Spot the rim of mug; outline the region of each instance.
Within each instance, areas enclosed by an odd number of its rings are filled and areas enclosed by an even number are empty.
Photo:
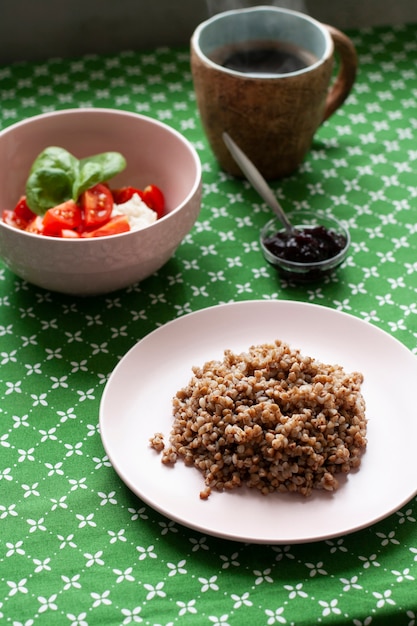
[[[287,8],[267,5],[261,5],[259,6],[233,9],[220,12],[210,17],[199,24],[194,31],[191,38],[192,46],[195,52],[205,63],[213,68],[237,77],[244,77],[254,79],[267,79],[288,78],[309,72],[321,65],[333,54],[334,48],[332,37],[326,25],[307,14]],[[221,19],[237,14],[256,12],[264,12],[262,11],[293,15],[309,23],[317,28],[323,35],[325,42],[325,50],[321,57],[314,63],[300,70],[280,74],[274,73],[256,73],[250,72],[244,73],[222,66],[214,61],[202,51],[200,44],[200,38],[202,31],[212,24]]]

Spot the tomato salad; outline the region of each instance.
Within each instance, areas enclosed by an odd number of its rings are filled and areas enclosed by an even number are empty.
[[[142,226],[151,223],[165,214],[165,201],[163,193],[156,185],[151,184],[142,189],[130,186],[113,189],[108,185],[108,179],[124,169],[126,162],[120,153],[105,153],[79,160],[62,148],[51,147],[44,150],[37,158],[32,166],[26,185],[26,192],[19,200],[14,208],[3,210],[3,221],[9,225],[25,231],[46,236],[66,238],[85,238],[106,236],[126,232],[135,227],[135,215],[139,214]]]

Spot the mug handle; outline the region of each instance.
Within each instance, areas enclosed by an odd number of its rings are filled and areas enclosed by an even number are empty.
[[[339,57],[340,67],[338,74],[332,87],[330,89],[326,101],[324,114],[322,122],[326,121],[343,103],[349,95],[355,81],[358,67],[358,60],[355,48],[350,38],[335,27],[325,24],[326,28],[328,29],[333,40],[335,50]]]

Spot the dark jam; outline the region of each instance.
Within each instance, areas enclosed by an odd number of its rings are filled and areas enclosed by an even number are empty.
[[[347,241],[345,236],[323,226],[315,226],[298,229],[293,233],[288,233],[285,231],[280,231],[266,238],[263,243],[266,248],[275,256],[283,260],[302,264],[319,263],[331,259],[336,256],[345,248]],[[283,272],[287,277],[302,280],[314,279],[323,276],[323,272],[317,268],[313,268],[304,274],[298,274],[287,269]]]

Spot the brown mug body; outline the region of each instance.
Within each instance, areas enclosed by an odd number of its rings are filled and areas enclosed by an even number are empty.
[[[318,128],[344,101],[350,92],[356,76],[357,60],[353,44],[343,33],[296,12],[274,7],[258,7],[222,13],[200,25],[191,38],[191,66],[197,103],[202,124],[212,150],[222,168],[233,175],[242,176],[241,171],[231,156],[222,139],[222,133],[226,130],[267,179],[283,178],[293,173],[303,161],[311,146],[314,135]],[[225,50],[239,44],[244,36],[251,38],[251,19],[256,19],[259,11],[263,12],[261,18],[267,23],[270,19],[278,21],[284,17],[287,25],[294,29],[308,28],[315,47],[321,52],[320,56],[315,55],[315,61],[302,70],[283,74],[266,74],[258,76],[228,69],[221,65],[221,56],[226,54]],[[229,35],[229,29],[225,29],[219,46],[216,42],[216,24],[225,17],[231,23],[244,14],[245,29],[241,24],[237,35],[230,34],[230,42],[224,41]],[[336,49],[340,66],[336,79],[332,80]]]

